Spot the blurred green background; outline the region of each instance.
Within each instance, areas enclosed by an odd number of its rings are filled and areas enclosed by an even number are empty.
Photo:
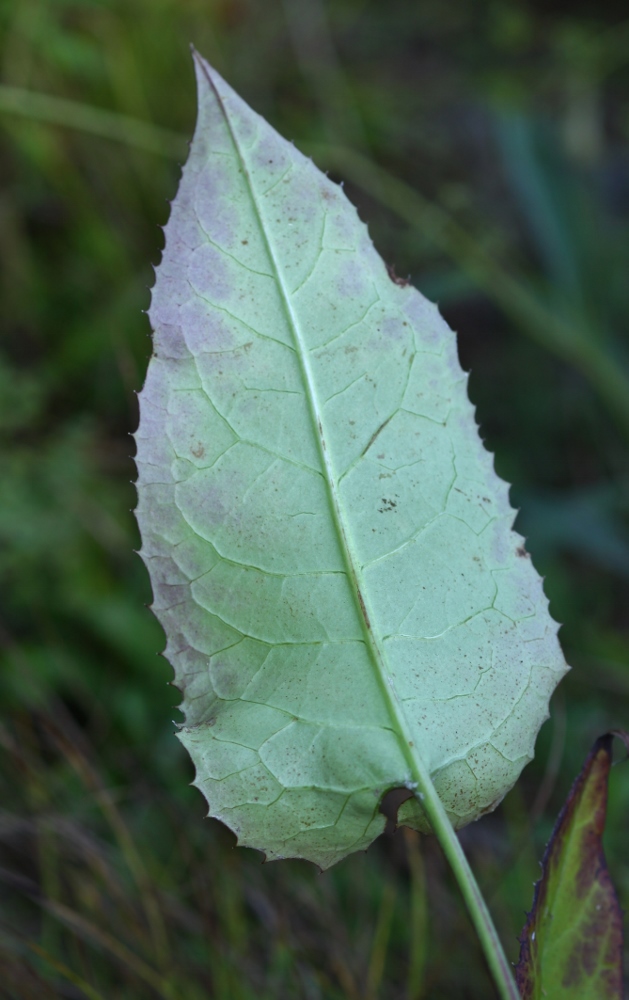
[[[406,832],[393,833],[323,876],[300,861],[263,866],[206,812],[171,722],[178,714],[160,629],[147,609],[150,593],[132,513],[137,398],[151,348],[146,310],[165,223],[196,116],[191,41],[258,112],[345,185],[386,261],[433,299],[456,330],[483,436],[520,512],[517,523],[542,574],[572,672],[562,684],[539,740],[536,759],[496,813],[464,831],[463,839],[512,959],[552,822],[593,740],[609,727],[629,727],[629,46],[627,7],[622,2],[491,0],[386,0],[6,0],[0,6],[0,246],[3,318],[0,352],[0,637],[2,712],[0,729],[0,995],[12,998],[231,998],[472,999],[493,995],[471,928],[435,843]],[[606,848],[623,907],[629,907],[629,768],[612,773]]]

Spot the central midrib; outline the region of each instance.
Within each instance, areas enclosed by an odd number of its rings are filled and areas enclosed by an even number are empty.
[[[375,619],[367,593],[361,588],[357,561],[342,513],[335,472],[325,441],[323,430],[324,425],[314,378],[301,331],[299,319],[295,312],[269,235],[264,225],[264,217],[242,152],[228,114],[217,88],[203,63],[203,70],[223,115],[242,168],[265,246],[267,250],[288,323],[292,331],[306,390],[306,394],[317,440],[332,515],[352,590],[365,641],[379,686],[404,757],[409,765],[410,777],[423,789],[432,784],[429,773],[414,746],[403,709],[398,700],[387,670],[384,651],[373,627]],[[407,777],[400,775],[400,786],[409,782]]]

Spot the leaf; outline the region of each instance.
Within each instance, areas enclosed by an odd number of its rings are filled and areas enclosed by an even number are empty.
[[[210,812],[235,830],[240,843],[259,848],[270,858],[298,855],[326,867],[353,851],[366,848],[385,826],[378,804],[388,789],[432,781],[457,828],[496,806],[531,757],[550,694],[566,669],[538,576],[512,526],[514,512],[477,433],[453,334],[433,306],[409,285],[391,279],[353,208],[339,189],[247,106],[206,62],[196,56],[199,97],[198,125],[168,226],[150,311],[155,349],[142,395],[137,460],[142,555],[152,578],[155,612],[165,630],[187,721],[179,735],[196,764],[196,783],[209,800]],[[416,798],[400,817],[410,826],[430,828]]]
[[[546,849],[542,865],[542,878],[536,885],[532,910],[520,938],[521,948],[516,973],[518,986],[523,1000],[540,1000],[544,997],[563,1000],[622,1000],[622,914],[608,871],[602,845],[605,822],[613,733],[608,733],[597,740],[570,792]],[[626,745],[629,751],[629,734],[618,732]]]

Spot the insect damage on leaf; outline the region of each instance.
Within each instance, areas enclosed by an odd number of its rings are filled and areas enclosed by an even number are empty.
[[[516,973],[522,1000],[540,1000],[545,996],[557,1000],[622,1000],[622,914],[608,871],[602,844],[606,815],[608,782],[613,734],[608,733],[596,741],[565,803],[547,847],[542,866],[542,878],[536,885],[533,907],[520,938],[521,950]],[[618,732],[619,736],[629,750],[629,734]]]
[[[249,108],[205,61],[196,56],[200,118],[170,218],[150,311],[155,350],[140,399],[141,419],[137,435],[138,519],[154,593],[153,609],[163,625],[186,720],[179,735],[196,764],[196,779],[214,815],[269,857],[304,856],[324,867],[372,842],[385,826],[378,805],[386,790],[432,779],[454,825],[461,827],[501,800],[529,758],[552,691],[566,669],[539,579],[529,560],[520,558],[508,493],[478,435],[453,334],[433,306],[411,286],[392,281],[355,210],[341,190]],[[425,831],[429,825],[416,799],[404,821]]]

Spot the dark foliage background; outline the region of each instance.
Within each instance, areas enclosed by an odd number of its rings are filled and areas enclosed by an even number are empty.
[[[137,556],[131,439],[150,342],[145,310],[164,224],[196,113],[190,42],[276,127],[344,181],[383,256],[439,305],[458,335],[482,431],[520,511],[518,522],[545,583],[572,672],[562,684],[533,763],[496,813],[464,831],[465,843],[513,960],[541,854],[559,807],[593,740],[609,727],[629,726],[629,464],[629,24],[625,3],[521,0],[386,0],[6,0],[0,7],[0,245],[3,321],[0,355],[0,548],[2,707],[0,730],[0,995],[15,998],[306,998],[476,1000],[492,991],[459,898],[434,843],[399,831],[323,876],[299,861],[267,866],[209,821],[170,721],[178,715],[160,629],[144,606],[151,601],[147,577]],[[629,770],[613,770],[606,846],[612,874],[625,909],[629,903]]]

